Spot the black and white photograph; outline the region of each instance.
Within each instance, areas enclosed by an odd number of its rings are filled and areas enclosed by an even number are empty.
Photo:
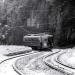
[[[75,75],[75,4],[74,0],[0,0],[0,75]]]

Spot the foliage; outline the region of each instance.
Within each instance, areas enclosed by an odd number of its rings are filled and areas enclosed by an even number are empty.
[[[45,32],[45,31],[49,32],[49,33],[54,35],[54,44],[56,45],[60,39],[62,35],[60,34],[64,32],[61,31],[63,30],[62,27],[64,28],[64,26],[66,22],[67,18],[73,16],[72,13],[73,10],[71,10],[75,8],[72,8],[73,7],[72,4],[74,5],[73,2],[73,0],[69,1],[71,0],[5,0],[5,2],[4,3],[0,2],[1,3],[0,8],[1,12],[0,10],[0,21],[2,24],[0,30],[1,32],[0,33],[5,34],[8,32],[8,35],[6,35],[7,39],[7,43],[10,44],[21,44],[24,42],[22,41],[23,35],[34,32]],[[30,27],[27,27],[28,23],[27,25],[27,22],[29,18],[31,22],[30,25]],[[10,27],[6,29],[8,30],[4,30],[5,25],[7,25]],[[71,7],[70,6],[71,4]]]

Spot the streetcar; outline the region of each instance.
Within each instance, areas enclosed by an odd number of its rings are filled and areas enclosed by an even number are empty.
[[[23,37],[23,41],[25,46],[31,46],[29,47],[41,49],[48,48],[52,47],[53,37],[53,35],[51,35],[43,33],[38,33],[40,34],[30,34],[26,35]]]

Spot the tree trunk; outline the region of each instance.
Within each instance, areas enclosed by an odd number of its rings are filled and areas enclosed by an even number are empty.
[[[61,37],[61,33],[62,31],[61,27],[62,27],[61,23],[62,19],[60,10],[57,8],[56,21],[56,25],[57,23],[54,35],[54,47],[57,47]]]

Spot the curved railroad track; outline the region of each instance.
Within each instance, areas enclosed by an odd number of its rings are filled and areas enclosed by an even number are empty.
[[[18,59],[27,55],[33,54],[37,52],[35,51],[31,52],[25,54],[21,54],[7,59],[2,61],[1,63],[0,61],[0,75],[19,75],[16,71],[15,72],[12,66],[13,63]]]

